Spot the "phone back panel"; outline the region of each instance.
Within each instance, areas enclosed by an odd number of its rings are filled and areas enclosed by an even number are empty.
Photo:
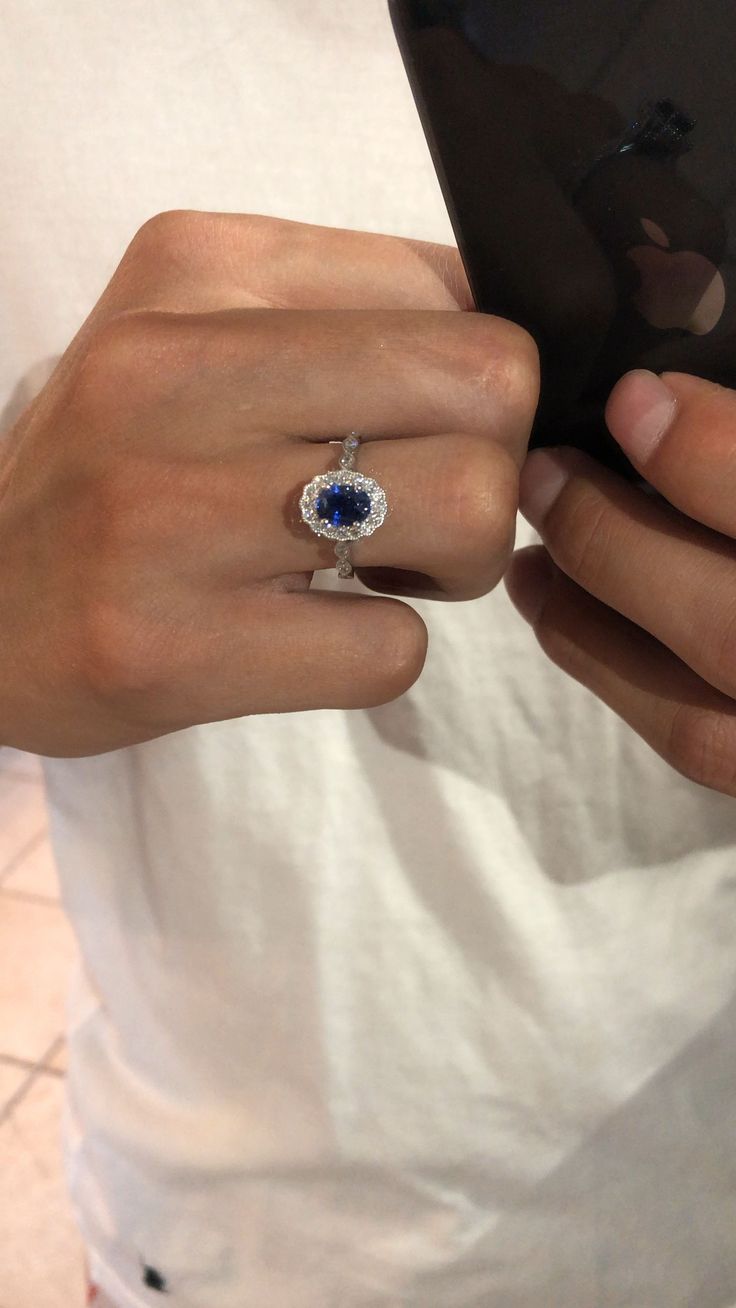
[[[389,0],[394,27],[478,309],[516,320],[532,333],[540,348],[543,393],[531,444],[576,443],[624,472],[631,469],[605,430],[602,408],[614,382],[631,367],[686,371],[736,386],[736,1],[731,0]]]

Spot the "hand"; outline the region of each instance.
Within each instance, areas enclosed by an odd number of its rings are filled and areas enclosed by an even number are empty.
[[[357,467],[385,487],[391,509],[384,527],[352,548],[358,575],[370,589],[456,601],[481,596],[498,583],[513,548],[518,482],[538,397],[538,355],[530,336],[509,322],[470,312],[472,299],[455,249],[243,215],[172,212],[155,217],[138,232],[105,292],[45,387],[0,447],[0,741],[59,758],[103,753],[198,724],[256,713],[375,705],[398,697],[420,676],[428,634],[418,613],[400,599],[309,590],[314,569],[335,567],[334,546],[310,532],[298,515],[299,492],[316,474],[337,466],[336,442],[356,429],[364,438]]]
[[[611,393],[605,414],[610,431],[645,479],[664,499],[625,483],[576,450],[536,451],[529,457],[521,478],[521,508],[545,543],[516,553],[507,578],[507,588],[518,609],[534,626],[538,640],[551,659],[610,706],[665,759],[685,776],[726,795],[736,795],[736,392],[686,374],[635,372],[625,375]]]

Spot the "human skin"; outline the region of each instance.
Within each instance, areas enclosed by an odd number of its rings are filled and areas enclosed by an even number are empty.
[[[419,677],[427,654],[428,628],[405,597],[471,601],[498,585],[513,551],[519,480],[540,389],[537,350],[530,336],[509,321],[476,313],[457,251],[448,247],[248,215],[171,211],[149,220],[133,239],[114,276],[44,388],[0,444],[0,661],[0,742],[51,757],[94,756],[199,724],[255,714],[377,705],[401,696]],[[338,442],[354,430],[363,437],[357,468],[384,486],[391,511],[382,528],[352,546],[356,573],[373,594],[309,590],[315,569],[335,568],[334,545],[314,535],[298,516],[299,492],[315,475],[337,466]]]
[[[624,481],[577,450],[533,451],[521,477],[521,509],[540,534],[544,545],[528,547],[515,555],[505,581],[510,595],[551,659],[605,702],[679,772],[698,783],[729,796],[736,795],[736,392],[688,374],[637,370],[624,375],[611,392],[605,413],[609,430],[657,496]]]

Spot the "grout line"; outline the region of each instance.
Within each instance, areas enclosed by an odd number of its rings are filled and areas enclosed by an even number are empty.
[[[40,1067],[52,1059],[61,1049],[65,1043],[65,1035],[60,1033],[53,1041],[39,1062]]]
[[[27,1076],[22,1080],[20,1085],[13,1095],[6,1102],[0,1112],[0,1128],[6,1122],[25,1095],[26,1092],[36,1077],[37,1069],[34,1067],[28,1071]]]
[[[37,894],[33,892],[19,891],[0,887],[0,894],[3,899],[11,898],[23,902],[27,902],[43,904],[54,906],[59,906],[60,902],[56,897]]]
[[[24,859],[30,853],[48,837],[48,827],[45,822],[11,858],[0,875],[0,887],[2,887],[9,875],[16,871],[19,865]]]
[[[55,1068],[44,1064],[40,1065],[33,1063],[29,1060],[21,1059],[11,1055],[0,1055],[0,1066],[6,1066],[15,1067],[21,1070],[34,1071],[39,1074],[50,1075],[62,1078],[66,1075],[65,1069],[59,1068]]]
[[[66,1074],[64,1069],[47,1066],[45,1063],[40,1065],[30,1060],[20,1058],[13,1055],[8,1055],[0,1054],[0,1065],[15,1067],[24,1070],[36,1070],[40,1072],[62,1077]]]
[[[39,1060],[28,1068],[28,1074],[22,1081],[19,1087],[5,1104],[0,1111],[0,1128],[6,1122],[23,1098],[38,1074],[42,1072],[49,1072],[54,1075],[59,1069],[52,1069],[44,1066],[47,1060],[51,1059],[63,1045],[65,1037],[62,1035],[55,1037],[51,1044]],[[14,1056],[4,1056],[9,1059]]]
[[[28,1070],[35,1068],[38,1064],[31,1060],[24,1059],[10,1054],[0,1054],[0,1063],[27,1069]]]
[[[46,1051],[38,1066],[39,1073],[46,1073],[51,1076],[61,1076],[62,1080],[66,1074],[63,1067],[50,1067],[48,1064],[64,1046],[67,1037],[60,1035],[53,1041]]]
[[[35,1070],[39,1069],[48,1059],[53,1058],[60,1049],[65,1044],[65,1035],[62,1033],[55,1037],[51,1043],[41,1056],[35,1060],[29,1060],[10,1054],[0,1054],[0,1061],[16,1064]]]

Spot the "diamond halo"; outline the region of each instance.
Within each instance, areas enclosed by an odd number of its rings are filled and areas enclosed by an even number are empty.
[[[317,475],[303,490],[300,501],[300,509],[302,518],[315,534],[337,542],[353,541],[372,535],[384,522],[388,512],[387,498],[383,488],[373,479],[351,469],[339,468]],[[317,510],[317,502],[320,496],[336,485],[346,485],[366,494],[370,502],[370,511],[363,521],[350,526],[334,526],[328,521],[320,517]]]

